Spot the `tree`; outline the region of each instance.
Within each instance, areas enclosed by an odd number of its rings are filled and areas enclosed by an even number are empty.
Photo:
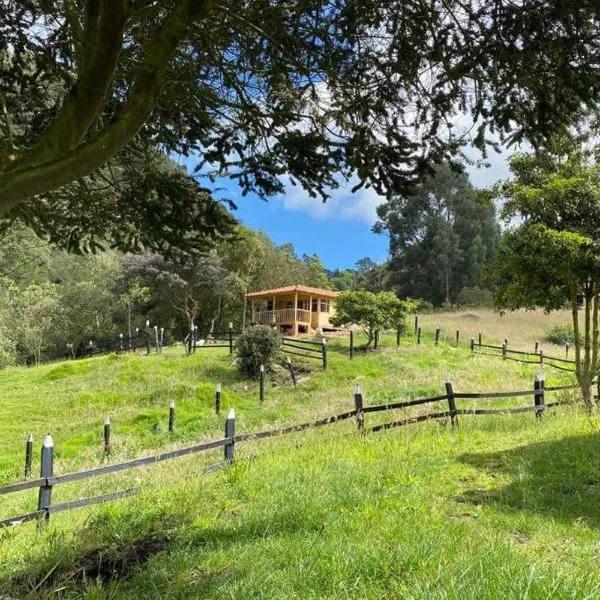
[[[41,286],[33,284],[24,289],[15,299],[14,323],[17,346],[23,354],[27,363],[30,358],[38,365],[47,341],[47,336],[51,331],[55,320],[59,318],[61,308],[55,286],[51,284]]]
[[[371,185],[382,195],[403,193],[435,162],[454,156],[463,139],[453,133],[452,120],[465,113],[475,124],[474,145],[484,149],[492,132],[502,140],[517,141],[526,137],[536,145],[586,108],[596,109],[600,92],[597,67],[599,59],[596,1],[523,0],[517,3],[465,0],[397,0],[345,2],[262,0],[258,1],[164,0],[27,0],[0,4],[0,214],[27,221],[35,228],[83,249],[102,241],[85,236],[101,224],[121,249],[139,236],[184,244],[187,236],[168,236],[169,230],[192,232],[203,202],[194,203],[193,181],[176,173],[165,177],[151,167],[155,153],[198,155],[201,174],[229,176],[240,184],[243,194],[253,191],[265,197],[283,190],[283,176],[324,198],[341,180],[357,176],[359,186]],[[176,188],[164,197],[162,190]]]
[[[379,220],[374,230],[389,234],[390,246],[389,283],[401,294],[427,299],[436,305],[455,303],[462,288],[482,285],[486,268],[493,258],[500,235],[500,228],[496,221],[494,204],[485,195],[475,190],[464,173],[455,171],[447,165],[439,165],[432,176],[426,178],[413,194],[405,196],[397,196],[378,207]]]
[[[359,325],[367,336],[366,349],[370,348],[377,330],[394,327],[403,327],[408,313],[411,309],[413,303],[408,300],[401,301],[392,291],[375,293],[363,290],[341,292],[338,296],[335,313],[331,320],[332,324],[336,326]]]
[[[145,286],[138,280],[134,280],[131,286],[120,295],[120,299],[127,312],[127,323],[129,346],[132,347],[132,314],[135,307],[143,304],[149,301],[151,296],[151,289]]]
[[[388,289],[388,272],[387,263],[379,264],[367,257],[357,260],[355,269],[356,281],[353,289],[365,289],[372,292],[379,292]]]
[[[304,254],[302,258],[303,263],[305,264],[308,272],[308,276],[306,282],[309,286],[325,289],[331,289],[331,285],[325,268],[322,261],[319,256],[315,254],[309,255]]]
[[[582,150],[577,143],[567,139],[558,139],[544,151],[533,154],[515,154],[510,162],[513,179],[496,188],[496,194],[506,202],[504,212],[506,218],[518,217],[521,223],[506,234],[499,252],[496,267],[498,286],[495,296],[498,306],[507,310],[540,307],[549,312],[570,304],[574,331],[575,359],[575,372],[584,400],[588,407],[592,408],[591,383],[598,369],[598,357],[600,294],[600,169],[592,153]],[[584,295],[583,321],[581,325],[578,304],[578,294]]]

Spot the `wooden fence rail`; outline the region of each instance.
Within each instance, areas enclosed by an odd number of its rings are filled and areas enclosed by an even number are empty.
[[[327,369],[328,360],[327,351],[327,343],[325,337],[320,341],[305,340],[297,338],[283,337],[281,347],[282,353],[320,361],[324,370]]]
[[[139,488],[127,489],[56,504],[51,503],[52,490],[55,486],[122,471],[224,447],[225,461],[207,467],[201,472],[206,473],[221,469],[233,462],[235,445],[239,443],[270,438],[325,426],[356,417],[359,431],[364,431],[364,415],[447,401],[449,410],[439,411],[373,426],[368,431],[375,432],[435,419],[450,418],[452,426],[458,426],[458,416],[495,415],[534,412],[538,418],[547,409],[566,402],[560,400],[545,404],[546,393],[577,389],[577,385],[544,386],[543,377],[537,376],[533,389],[512,391],[455,392],[450,381],[445,382],[445,394],[430,397],[363,407],[362,392],[357,385],[354,394],[354,409],[343,413],[312,421],[280,428],[241,434],[235,434],[235,412],[231,408],[227,416],[224,437],[190,446],[100,467],[56,476],[52,471],[53,445],[51,435],[47,436],[42,447],[41,478],[17,482],[0,487],[0,496],[36,488],[40,490],[37,510],[5,519],[0,521],[0,528],[12,526],[34,520],[48,521],[50,514],[114,500],[139,493]],[[466,399],[493,399],[519,397],[532,396],[534,405],[492,409],[473,409],[457,408],[454,401]]]

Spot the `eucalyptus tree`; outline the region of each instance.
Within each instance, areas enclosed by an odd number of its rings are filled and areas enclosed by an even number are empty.
[[[453,157],[462,141],[452,126],[459,118],[473,123],[473,143],[483,149],[491,138],[513,142],[527,137],[535,146],[583,110],[596,108],[600,91],[597,1],[589,0],[525,0],[510,3],[493,0],[109,0],[0,0],[0,214],[8,221],[19,218],[49,238],[76,250],[92,250],[106,243],[124,250],[147,248],[159,252],[200,246],[228,219],[209,195],[184,173],[161,166],[160,155],[197,156],[197,169],[202,175],[228,177],[240,184],[242,193],[255,192],[264,197],[282,191],[288,179],[323,199],[345,178],[389,196],[400,193],[421,176],[431,163]]]

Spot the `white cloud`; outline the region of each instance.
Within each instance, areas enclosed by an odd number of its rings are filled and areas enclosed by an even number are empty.
[[[318,198],[313,198],[301,187],[288,184],[281,200],[285,209],[304,212],[316,219],[338,219],[360,221],[373,225],[377,219],[376,209],[385,199],[380,196],[372,189],[362,189],[354,193],[351,192],[352,183],[331,191],[331,196],[325,204]]]

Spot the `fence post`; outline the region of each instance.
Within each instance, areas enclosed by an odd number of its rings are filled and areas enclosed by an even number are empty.
[[[418,315],[415,314],[415,318],[414,323],[415,334],[417,334],[418,329],[419,325],[419,319]]]
[[[570,347],[569,343],[566,343],[565,347],[566,357],[568,360],[569,351],[569,347]]]
[[[124,348],[123,333],[119,333],[119,346],[120,352],[123,352]]]
[[[509,343],[508,338],[504,338],[504,343],[507,347],[508,348]]]
[[[322,362],[323,370],[327,370],[327,342],[325,338],[322,338],[322,344],[321,348],[322,356]]]
[[[401,331],[401,327],[399,326],[398,325],[396,332],[396,346],[400,346]]]
[[[503,360],[506,360],[507,356],[507,345],[508,344],[504,343],[502,345],[502,356]]]
[[[160,353],[162,353],[164,338],[164,327],[161,327],[160,330]]]
[[[148,320],[146,321],[145,332],[145,339],[147,354],[150,354],[151,349],[150,328],[150,321]]]
[[[378,348],[379,340],[379,329],[377,329],[375,330],[374,341],[374,349],[376,349]]]
[[[420,344],[421,342],[421,328],[419,325],[417,332],[417,344]]]
[[[26,440],[25,459],[24,478],[28,480],[31,476],[32,463],[33,451],[33,435],[30,431]]]
[[[286,360],[291,379],[294,387],[295,389],[297,385],[296,377],[293,365],[290,357],[288,356]]]
[[[437,346],[439,342],[440,332],[440,327],[439,322],[436,327],[435,334],[435,345]]]
[[[534,406],[540,408],[536,412],[536,418],[541,418],[544,407],[545,402],[544,393],[544,389],[545,383],[543,374],[537,374],[534,381]]]
[[[169,409],[168,430],[169,432],[173,432],[174,428],[175,418],[175,402],[172,398],[169,404]]]
[[[363,403],[363,399],[361,390],[360,385],[356,384],[354,388],[354,402],[355,406],[357,423],[357,427],[359,432],[364,432],[364,422]]]
[[[538,354],[539,346],[539,341],[535,341],[534,352],[534,354]]]
[[[475,350],[475,342],[474,338],[471,338],[470,346],[471,350],[471,352],[474,352]]]
[[[230,438],[230,442],[224,446],[224,451],[225,463],[232,464],[234,460],[235,432],[235,412],[233,406],[228,412],[225,424],[225,431],[224,438]]]
[[[45,481],[39,488],[38,504],[37,511],[45,511],[44,518],[45,522],[49,522],[49,508],[51,504],[52,486],[48,484],[48,479],[53,477],[53,441],[52,437],[49,433],[44,439],[41,451],[41,460],[40,475]]]
[[[104,420],[103,433],[103,447],[105,455],[108,456],[111,450],[111,444],[110,440],[111,434],[111,428],[110,419],[107,415]]]
[[[544,361],[544,354],[542,349],[539,350],[540,361],[540,365],[542,365],[543,367]]]
[[[215,393],[215,411],[217,416],[220,416],[221,400],[222,386],[221,382],[216,384]]]
[[[459,343],[460,335],[460,331],[458,328],[456,331],[456,344],[458,347]]]
[[[229,321],[229,354],[232,355],[233,353],[233,323]]]
[[[480,348],[482,345],[482,335],[480,331],[478,334],[478,344]]]
[[[265,372],[264,365],[260,364],[259,375],[259,400],[261,405],[263,404],[264,400],[264,380]]]
[[[458,425],[457,412],[455,402],[455,397],[451,381],[450,381],[449,377],[446,377],[445,386],[448,403],[452,428]]]
[[[352,330],[350,330],[350,359],[353,359],[354,357],[354,331]]]

